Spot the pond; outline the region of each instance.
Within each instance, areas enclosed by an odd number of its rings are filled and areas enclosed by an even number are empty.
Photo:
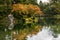
[[[43,27],[42,30],[43,31],[40,31],[35,35],[30,36],[30,35],[27,36],[27,40],[60,40],[60,34],[56,35],[50,30],[51,29],[47,27]],[[54,37],[55,36],[57,37]]]
[[[35,28],[37,28],[37,27],[31,27],[31,24],[25,25],[24,23],[16,24],[14,25],[14,18],[13,15],[10,14],[8,15],[8,19],[7,20],[9,20],[8,22],[9,22],[9,24],[7,23],[8,24],[8,27],[5,27],[4,26],[2,27],[2,26],[0,26],[0,40],[20,40],[21,39],[21,40],[25,40],[26,39],[26,40],[60,40],[60,34],[59,33],[60,31],[59,30],[60,30],[60,27],[59,27],[60,25],[58,26],[58,25],[55,25],[55,26],[42,26],[43,27],[42,30],[41,30],[35,34],[32,34],[31,36],[30,31],[33,31],[33,32],[37,30]],[[32,23],[32,26],[37,26],[36,25]],[[58,33],[58,34],[55,34],[54,32]],[[17,23],[21,22],[20,20]],[[24,19],[22,20],[24,22]],[[24,30],[23,28],[25,28]],[[28,33],[26,34],[26,32]],[[25,39],[23,39],[24,37]],[[5,24],[7,21],[6,21]],[[20,25],[23,24],[23,25]],[[21,26],[22,26],[22,29]],[[30,26],[28,27],[28,26]],[[39,28],[39,29],[41,29]],[[54,29],[52,30],[52,29]],[[17,38],[19,38],[17,39]],[[33,18],[34,19],[34,18]],[[5,20],[4,20],[5,21]],[[31,20],[30,20],[31,21]],[[36,20],[35,20],[36,21]],[[37,24],[37,23],[36,23]],[[43,24],[43,23],[42,23]],[[23,26],[24,25],[24,26]],[[31,28],[30,27],[31,27]],[[35,30],[34,30],[35,29]],[[38,30],[38,29],[37,29]],[[30,30],[30,31],[29,30]],[[34,30],[34,31],[33,31]]]
[[[50,26],[49,27],[45,26],[43,26],[42,30],[41,30],[35,34],[30,35],[32,34],[27,34],[26,36],[26,40],[60,40],[60,34],[58,33],[59,34],[55,34],[52,30]],[[4,30],[0,30],[0,40],[16,40],[17,36],[16,38],[16,35],[14,39],[13,35],[18,34],[18,30],[11,30],[4,28]],[[12,34],[12,32],[13,32],[13,33]],[[23,33],[23,32],[22,31],[22,33]]]

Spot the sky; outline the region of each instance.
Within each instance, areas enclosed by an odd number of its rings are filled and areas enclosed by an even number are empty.
[[[50,1],[48,0],[42,0],[43,3],[48,2]],[[37,0],[38,5],[40,1],[41,0]]]
[[[40,1],[41,0],[37,0],[38,5]]]

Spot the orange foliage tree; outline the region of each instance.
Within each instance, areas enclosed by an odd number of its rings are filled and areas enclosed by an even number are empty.
[[[33,11],[38,14],[42,15],[43,14],[40,9],[37,5],[27,4],[29,5],[25,4],[13,4],[12,8],[12,12],[15,11],[19,11],[26,12],[27,15],[31,9],[31,11]]]
[[[28,27],[34,28],[34,25],[35,27],[37,22],[38,24],[38,18],[39,20],[38,16],[42,16],[43,14],[39,7],[36,5],[30,4],[26,5],[28,4],[13,4],[12,6],[12,10],[11,11],[14,16],[18,21],[16,21],[16,24],[18,24],[14,26],[18,27],[16,26],[19,25],[19,28],[23,28]]]

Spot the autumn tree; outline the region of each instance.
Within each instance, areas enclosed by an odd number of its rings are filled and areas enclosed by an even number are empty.
[[[22,28],[28,27],[28,28],[31,27],[31,28],[34,28],[37,24],[36,23],[38,23],[38,16],[37,15],[40,15],[40,16],[43,15],[42,11],[40,11],[40,8],[36,5],[29,4],[28,6],[27,4],[15,4],[12,6],[14,8],[12,9],[12,13],[14,16],[18,21],[17,21],[18,22],[17,25],[19,25],[17,28],[20,27],[21,28],[22,27]],[[28,8],[28,7],[30,7]],[[21,26],[21,27],[20,26]]]

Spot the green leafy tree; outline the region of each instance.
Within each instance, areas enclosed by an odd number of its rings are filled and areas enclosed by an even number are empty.
[[[42,10],[44,14],[44,19],[43,20],[45,21],[43,21],[45,25],[51,26],[54,32],[56,33],[60,33],[59,31],[60,29],[59,28],[60,24],[59,26],[60,22],[59,19],[60,21],[60,1],[58,0],[51,0],[50,3],[49,3],[46,5],[41,2],[40,1],[40,5],[39,3],[40,7]],[[42,4],[43,4],[43,5],[42,6]],[[55,26],[54,27],[54,25],[55,25]]]

